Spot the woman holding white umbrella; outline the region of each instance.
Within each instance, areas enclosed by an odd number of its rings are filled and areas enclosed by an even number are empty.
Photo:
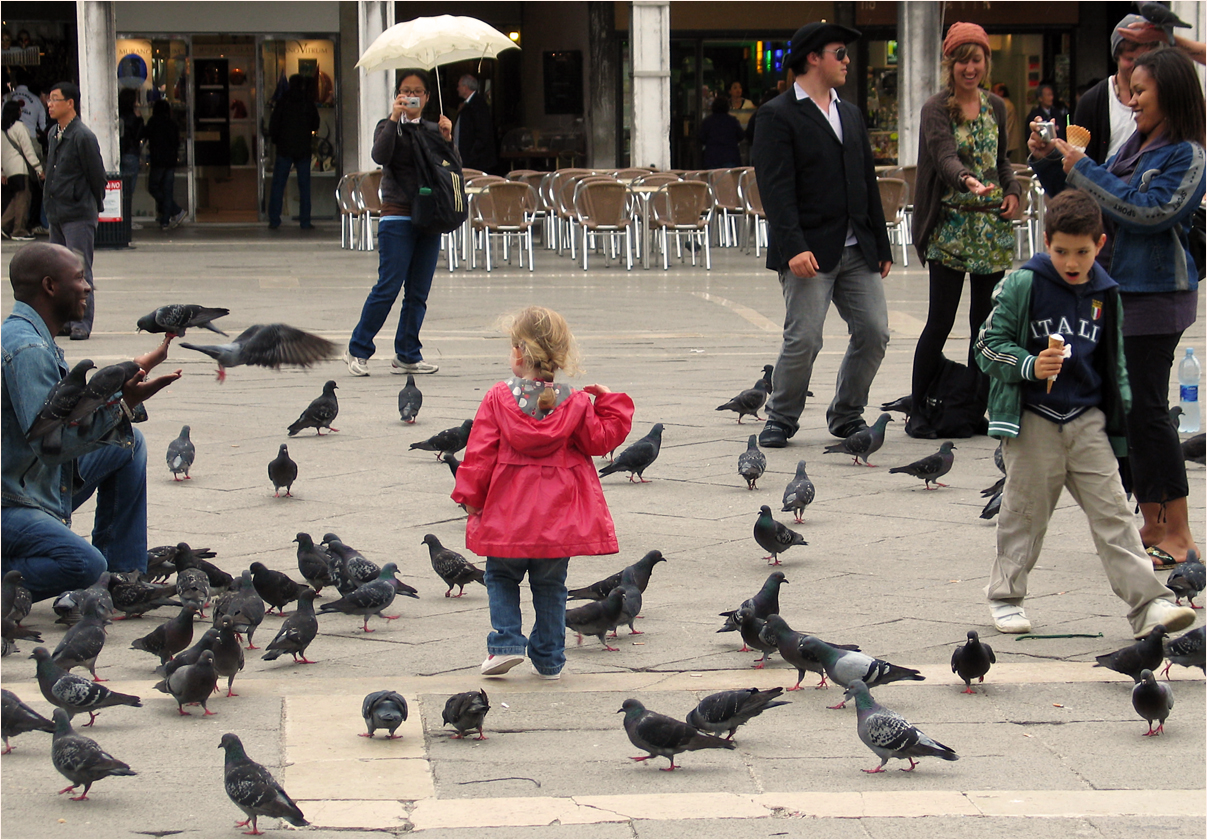
[[[389,116],[376,126],[371,158],[383,167],[381,186],[382,206],[378,233],[379,277],[364,304],[361,315],[344,356],[351,373],[356,376],[369,376],[368,360],[375,354],[374,338],[383,325],[399,293],[403,291],[403,301],[394,343],[395,353],[391,362],[392,373],[401,374],[430,374],[438,371],[438,365],[423,361],[419,334],[426,311],[426,304],[439,254],[440,234],[423,235],[413,228],[411,222],[411,202],[418,189],[411,139],[400,130],[403,122],[419,124],[420,130],[439,132],[449,144],[453,155],[451,120],[442,114],[438,123],[420,119],[429,97],[429,75],[422,69],[407,69],[400,72],[401,77]]]

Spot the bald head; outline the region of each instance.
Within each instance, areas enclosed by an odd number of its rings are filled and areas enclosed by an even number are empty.
[[[13,257],[10,263],[10,282],[13,289],[15,300],[29,304],[43,292],[42,280],[47,277],[59,279],[74,271],[80,259],[79,255],[61,245],[39,242],[34,242],[20,248]]]

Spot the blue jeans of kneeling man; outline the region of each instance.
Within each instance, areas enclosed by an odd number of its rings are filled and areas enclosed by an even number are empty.
[[[539,673],[550,675],[559,674],[565,664],[565,607],[567,596],[565,584],[569,558],[529,559],[488,557],[485,570],[485,582],[488,594],[491,622],[494,629],[488,636],[488,653],[492,655],[527,655]],[[520,585],[526,573],[529,580],[535,614],[533,627],[528,639],[523,635],[520,605]]]

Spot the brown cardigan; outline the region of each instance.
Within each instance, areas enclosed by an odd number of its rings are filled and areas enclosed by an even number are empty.
[[[939,221],[942,197],[948,185],[961,192],[967,192],[962,182],[965,175],[977,175],[968,171],[958,156],[952,123],[946,106],[947,92],[943,91],[928,99],[921,110],[921,118],[912,227],[913,240],[921,262],[925,266],[928,241]],[[998,177],[1004,188],[1004,195],[1015,195],[1021,197],[1021,189],[1007,156],[1008,135],[1006,127],[1006,111],[1004,102],[997,96],[991,93],[987,95],[999,129],[998,148]]]

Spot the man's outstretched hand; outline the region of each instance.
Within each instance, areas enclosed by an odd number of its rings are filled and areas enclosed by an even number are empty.
[[[131,410],[149,399],[182,376],[182,370],[178,369],[171,373],[148,379],[147,374],[154,368],[166,360],[169,346],[171,340],[170,336],[165,336],[160,345],[152,351],[134,359],[140,368],[139,372],[123,385],[123,400]]]

